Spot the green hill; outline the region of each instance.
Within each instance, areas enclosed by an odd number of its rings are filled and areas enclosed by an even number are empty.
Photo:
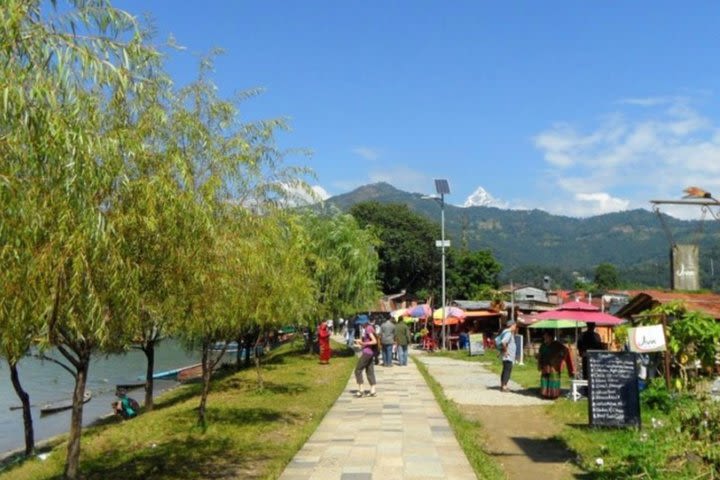
[[[584,218],[576,218],[554,215],[538,210],[508,210],[491,207],[459,207],[445,203],[446,236],[456,248],[465,245],[470,249],[489,249],[504,267],[503,277],[526,283],[538,283],[544,272],[556,278],[571,278],[573,272],[591,278],[596,266],[601,263],[611,263],[617,267],[623,281],[629,284],[665,287],[669,286],[669,261],[670,239],[658,215],[650,211],[639,209]],[[700,243],[701,280],[704,288],[713,288],[720,283],[720,274],[714,275],[714,267],[720,265],[720,222],[711,218],[706,221],[684,221],[663,214],[667,229],[675,243]],[[361,187],[351,192],[330,198],[327,202],[345,211],[356,203],[371,200],[387,203],[404,203],[411,209],[435,221],[440,222],[440,209],[437,202],[420,194],[404,192],[386,183],[377,183]]]

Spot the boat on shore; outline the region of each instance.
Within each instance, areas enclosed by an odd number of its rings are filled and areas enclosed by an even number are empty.
[[[116,391],[119,390],[126,390],[126,391],[138,389],[143,388],[145,388],[146,384],[145,382],[138,382],[136,383],[135,383],[116,384]]]
[[[73,405],[73,398],[49,403],[41,407],[40,412],[41,416],[44,415],[55,413],[66,410],[71,409]],[[83,402],[81,403],[86,403],[90,401],[92,397],[92,393],[89,391],[85,391],[83,397]]]
[[[158,372],[153,375],[153,379],[173,379],[177,380],[181,372],[193,370],[198,368],[202,369],[202,363],[191,365],[184,367]]]

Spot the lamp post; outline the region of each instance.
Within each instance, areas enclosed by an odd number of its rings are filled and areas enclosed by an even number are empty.
[[[442,329],[441,333],[442,337],[442,348],[443,350],[447,349],[446,334],[446,320],[445,316],[446,296],[446,273],[445,268],[446,264],[445,257],[445,248],[450,245],[448,240],[446,243],[445,236],[444,198],[444,194],[450,194],[449,185],[446,179],[435,179],[436,193],[440,195],[441,219],[441,240],[439,243],[441,250],[441,261],[442,303],[441,307],[442,323]]]

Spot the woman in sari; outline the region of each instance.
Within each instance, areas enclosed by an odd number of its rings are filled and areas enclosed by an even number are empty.
[[[330,333],[326,323],[324,321],[320,323],[318,331],[319,348],[320,352],[320,364],[328,364],[330,359],[331,354],[330,341]]]
[[[560,342],[554,339],[553,334],[549,331],[545,331],[543,337],[543,343],[540,347],[538,362],[538,367],[541,373],[540,389],[542,397],[550,399],[558,398],[560,394],[561,373],[564,363],[568,370],[570,377],[574,377],[574,367],[571,354],[568,348]]]

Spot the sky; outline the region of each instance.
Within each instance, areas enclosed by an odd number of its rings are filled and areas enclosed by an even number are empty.
[[[172,36],[185,49],[168,54],[168,71],[179,86],[196,77],[199,56],[221,46],[225,53],[216,60],[214,80],[222,97],[259,87],[264,93],[241,104],[241,121],[286,117],[292,129],[279,135],[278,143],[282,148],[310,150],[311,156],[289,156],[284,163],[310,167],[316,174],[309,181],[324,197],[345,193],[365,184],[383,181],[409,192],[435,194],[434,178],[447,178],[451,190],[445,201],[461,206],[481,197],[492,206],[514,209],[540,209],[554,214],[583,217],[637,208],[651,209],[650,200],[681,199],[684,187],[695,186],[720,194],[720,2],[634,1],[619,2],[537,1],[410,1],[222,0],[191,1],[159,0],[114,0],[113,5],[141,17],[152,17],[158,46]],[[701,218],[699,207],[662,207],[662,211],[681,218]]]

